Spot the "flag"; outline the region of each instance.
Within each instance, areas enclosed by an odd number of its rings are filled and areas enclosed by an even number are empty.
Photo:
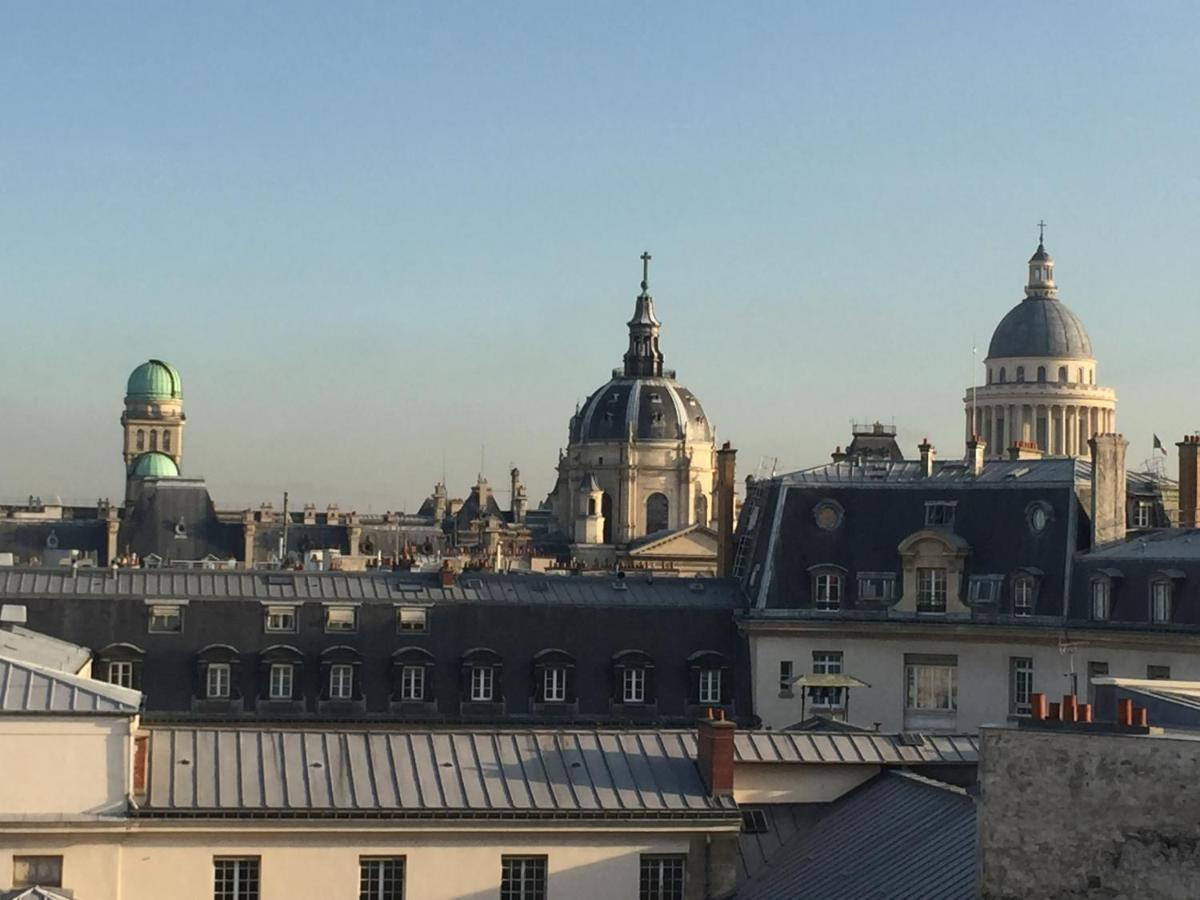
[[[1153,434],[1153,449],[1160,450],[1164,455],[1168,455],[1167,452],[1157,434]]]

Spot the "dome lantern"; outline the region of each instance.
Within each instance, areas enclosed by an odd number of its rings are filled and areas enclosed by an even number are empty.
[[[641,283],[641,291],[636,300],[634,316],[628,321],[629,335],[629,347],[624,358],[624,375],[631,377],[642,376],[661,377],[663,373],[663,356],[659,348],[660,323],[654,315],[653,300],[648,291],[648,264],[652,256],[645,251],[641,257],[643,264],[643,277]]]
[[[1026,295],[1030,297],[1036,297],[1057,298],[1057,290],[1054,278],[1054,262],[1044,247],[1044,229],[1045,225],[1044,221],[1039,223],[1039,243],[1035,252],[1029,260],[1029,275],[1026,287]]]

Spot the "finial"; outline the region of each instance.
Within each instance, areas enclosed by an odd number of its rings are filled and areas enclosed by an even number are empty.
[[[1044,230],[1046,223],[1042,220],[1037,223],[1039,228],[1039,245],[1044,244]]]
[[[648,288],[648,264],[652,257],[647,250],[640,257],[643,263],[643,277],[641,283],[641,288],[644,293]]]

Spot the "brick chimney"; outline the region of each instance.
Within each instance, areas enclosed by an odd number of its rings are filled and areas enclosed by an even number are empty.
[[[1200,487],[1200,434],[1184,435],[1183,441],[1177,443],[1179,468],[1179,527],[1196,528],[1200,522],[1200,497],[1197,492]]]
[[[728,577],[732,574],[734,521],[736,448],[735,450],[727,440],[717,452],[717,467],[716,504],[718,541],[717,546],[717,577]]]
[[[927,478],[932,477],[936,452],[932,444],[925,438],[918,446],[920,457],[920,464],[922,477]]]
[[[1125,455],[1128,442],[1119,434],[1095,434],[1088,442],[1091,450],[1092,462],[1091,508],[1092,546],[1098,546],[1124,539],[1127,527]]]
[[[134,747],[132,781],[132,793],[139,799],[144,797],[148,791],[148,757],[150,734],[142,733],[134,736]]]
[[[441,569],[439,570],[440,586],[444,589],[453,588],[456,582],[456,574],[449,560],[444,560]]]
[[[978,476],[982,473],[984,466],[987,444],[984,440],[975,434],[966,444],[966,460],[968,469],[973,476]]]
[[[706,787],[712,796],[732,795],[734,787],[734,737],[736,730],[734,723],[724,720],[724,710],[717,710],[718,718],[713,718],[713,709],[708,709],[708,717],[699,720],[697,739],[697,766]]]
[[[1035,443],[1031,441],[1021,440],[1016,440],[1008,449],[1008,456],[1009,460],[1035,460],[1042,459],[1043,455],[1042,449]]]

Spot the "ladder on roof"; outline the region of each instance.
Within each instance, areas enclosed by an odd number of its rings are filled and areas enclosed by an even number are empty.
[[[752,480],[742,511],[742,517],[746,524],[744,531],[737,541],[731,575],[737,580],[745,576],[745,569],[751,555],[758,515],[761,509],[762,498],[770,479],[759,477]]]

